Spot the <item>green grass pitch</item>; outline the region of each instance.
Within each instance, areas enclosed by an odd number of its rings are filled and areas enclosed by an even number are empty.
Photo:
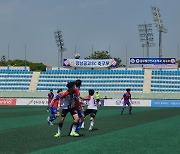
[[[120,107],[99,107],[99,109],[95,121],[94,130],[91,132],[88,131],[89,123],[89,117],[86,118],[85,123],[85,128],[79,132],[83,135],[80,137],[71,137],[67,135],[73,119],[68,115],[63,126],[62,133],[60,138],[54,138],[53,136],[57,131],[57,129],[59,118],[55,120],[53,126],[48,125],[46,120],[49,113],[46,112],[46,107],[32,106],[0,106],[0,154],[10,153],[15,153],[19,154],[24,153],[34,153],[32,154],[41,153],[51,153],[72,154],[76,153],[87,154],[93,153],[94,154],[114,154],[118,153],[127,154],[180,154],[180,108],[133,108],[132,115],[128,115],[128,108],[125,108],[124,115],[120,115]]]

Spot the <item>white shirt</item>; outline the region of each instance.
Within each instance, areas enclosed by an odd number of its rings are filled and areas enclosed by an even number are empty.
[[[88,109],[93,109],[97,110],[97,102],[94,98],[94,96],[88,96],[89,98],[89,100],[87,104],[88,104],[87,110]]]

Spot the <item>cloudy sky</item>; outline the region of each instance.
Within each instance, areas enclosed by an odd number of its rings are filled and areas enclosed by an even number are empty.
[[[64,43],[67,50],[63,53],[64,58],[73,58],[75,51],[75,46],[78,53],[80,53],[82,59],[83,58],[89,56],[92,52],[92,44],[94,51],[101,50],[110,50],[111,57],[120,57],[125,65],[126,53],[126,44],[127,46],[128,57],[143,57],[143,49],[139,40],[138,24],[151,23],[153,24],[153,18],[151,12],[150,6],[155,4],[159,8],[164,25],[164,27],[168,29],[168,32],[162,34],[163,40],[162,39],[163,57],[178,57],[178,46],[180,46],[180,0],[0,0],[0,56],[5,55],[7,58],[8,44],[10,53],[9,55],[10,59],[24,59],[25,55],[25,45],[28,47],[26,48],[27,54],[27,60],[35,62],[42,62],[50,66],[58,66],[58,50],[55,42],[54,33],[58,28],[62,31]],[[150,57],[158,57],[158,33],[157,28],[153,25],[154,44],[155,42],[157,47],[150,47]]]

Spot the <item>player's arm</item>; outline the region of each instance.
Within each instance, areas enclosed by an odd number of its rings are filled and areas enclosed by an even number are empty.
[[[54,100],[53,98],[49,105],[51,107],[52,107]]]
[[[120,104],[124,98],[123,96],[120,100]]]
[[[75,96],[75,101],[77,101],[79,105],[81,105],[81,101],[80,97],[79,92],[76,88],[75,90],[75,92],[76,98]]]
[[[132,105],[132,100],[130,96],[129,100]]]

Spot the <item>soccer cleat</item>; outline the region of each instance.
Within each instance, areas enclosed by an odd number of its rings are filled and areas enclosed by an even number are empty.
[[[79,137],[80,135],[79,134],[75,132],[71,132],[70,135],[71,136],[75,137]]]
[[[60,137],[60,133],[57,133],[53,136],[56,138]]]
[[[90,126],[89,129],[89,131],[92,131],[92,126]]]

